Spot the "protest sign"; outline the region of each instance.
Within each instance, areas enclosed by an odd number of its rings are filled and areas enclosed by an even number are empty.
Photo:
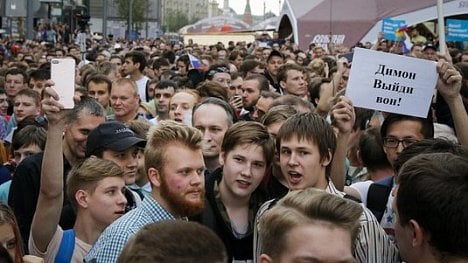
[[[432,61],[403,56],[360,48],[355,48],[353,62],[346,91],[346,96],[352,99],[354,106],[371,109],[420,117],[427,117],[432,97],[438,76],[436,69],[436,63]]]
[[[447,34],[446,37],[446,41],[468,41],[468,21],[462,20],[451,19],[447,19],[446,26],[447,31],[446,29]]]
[[[406,28],[406,24],[405,20],[395,20],[388,18],[384,18],[382,21],[382,31],[384,34],[384,39],[395,41],[403,41],[404,35],[403,31],[399,32],[400,29]]]

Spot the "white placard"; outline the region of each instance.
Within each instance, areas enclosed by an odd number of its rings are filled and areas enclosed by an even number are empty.
[[[388,112],[421,117],[427,117],[438,75],[436,71],[436,63],[432,61],[359,48],[354,49],[354,55],[348,83],[346,90],[346,96],[350,98],[353,102],[354,106]]]

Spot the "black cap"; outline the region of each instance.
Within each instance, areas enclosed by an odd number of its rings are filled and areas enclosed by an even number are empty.
[[[284,57],[282,53],[276,50],[272,50],[270,54],[267,59],[267,62],[270,61],[271,58],[275,56],[280,57],[284,60]]]
[[[86,158],[96,153],[100,150],[105,150],[109,149],[117,152],[121,152],[131,147],[136,145],[140,147],[145,147],[146,141],[142,139],[137,137],[134,132],[123,124],[119,122],[113,121],[102,123],[89,133],[87,141],[86,152]]]
[[[423,51],[425,51],[427,49],[432,49],[436,51],[437,51],[437,50],[436,46],[432,43],[428,43],[423,47]]]

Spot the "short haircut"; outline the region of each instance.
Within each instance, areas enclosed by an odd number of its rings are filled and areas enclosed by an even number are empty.
[[[268,126],[281,121],[285,121],[290,117],[294,115],[299,112],[292,106],[288,105],[277,105],[279,106],[270,107],[270,109],[266,112],[261,121],[264,125],[268,127]]]
[[[281,81],[285,81],[287,80],[288,72],[292,70],[296,70],[301,72],[304,73],[305,71],[305,70],[302,66],[295,64],[288,64],[290,63],[282,65],[278,70],[277,77],[278,84]]]
[[[235,50],[234,50],[230,52],[228,58],[229,61],[235,61],[239,55],[240,56],[243,57],[241,53],[239,51]]]
[[[13,150],[17,150],[20,148],[25,146],[36,145],[42,150],[44,151],[47,134],[47,130],[42,127],[37,126],[33,125],[29,125],[14,133],[12,142],[12,146]]]
[[[386,155],[383,149],[383,145],[379,129],[377,128],[369,128],[360,136],[359,141],[359,152],[364,166],[370,171],[375,171],[381,169],[390,168],[392,167],[388,160]]]
[[[262,90],[261,93],[261,97],[265,98],[269,98],[276,99],[280,97],[281,95],[278,93],[273,91],[269,91],[268,89],[268,91]]]
[[[128,52],[125,56],[125,59],[130,58],[134,64],[139,63],[139,69],[142,73],[143,72],[146,66],[146,58],[144,53],[139,51],[130,51],[132,52]]]
[[[15,98],[17,98],[20,96],[25,96],[33,99],[37,107],[41,107],[41,97],[39,93],[29,88],[24,88],[26,89],[22,89],[17,93]]]
[[[297,96],[289,94],[286,94],[281,96],[276,99],[270,104],[270,108],[280,105],[290,105],[294,107],[298,112],[312,112],[312,108],[310,103],[304,100]]]
[[[309,81],[308,88],[310,100],[315,107],[317,107],[317,102],[316,104],[315,99],[320,99],[321,94],[320,93],[320,89],[323,83],[329,83],[332,81],[328,78],[316,77]]]
[[[155,87],[155,89],[166,89],[172,87],[176,90],[178,89],[178,84],[175,82],[171,80],[160,80]]]
[[[199,93],[201,97],[214,97],[227,101],[229,100],[228,95],[229,97],[227,89],[224,86],[219,83],[215,81],[204,81],[197,85],[196,89]]]
[[[273,161],[274,153],[274,141],[268,132],[264,125],[257,122],[249,121],[241,121],[231,126],[226,132],[221,146],[221,150],[226,154],[233,150],[236,146],[244,144],[252,144],[257,145],[262,147],[263,153],[266,163],[267,167],[271,165]]]
[[[124,62],[123,58],[119,55],[112,55],[110,58],[110,60],[115,59],[119,59],[122,64]]]
[[[104,83],[107,85],[109,94],[110,94],[112,86],[112,82],[111,81],[106,75],[97,73],[90,75],[87,79],[85,86],[87,90],[90,83],[92,82],[96,84],[100,84]]]
[[[227,117],[228,126],[231,126],[235,121],[236,123],[236,116],[234,110],[231,105],[230,105],[225,101],[221,99],[213,97],[209,97],[205,98],[195,105],[192,111],[192,116],[200,106],[205,105],[209,105],[209,104],[218,106],[222,108],[226,113]]]
[[[147,121],[137,120],[133,120],[128,123],[128,128],[133,131],[138,138],[146,140],[148,132],[151,126],[149,122]]]
[[[97,65],[97,72],[103,74],[107,76],[108,75],[113,72],[116,72],[117,74],[117,65],[108,61],[104,61]]]
[[[158,70],[162,67],[160,66],[170,66],[170,65],[169,61],[165,58],[157,58],[159,59],[155,59],[152,65],[152,68]]]
[[[262,242],[262,252],[274,258],[278,258],[284,253],[287,246],[286,241],[288,234],[293,228],[310,224],[332,228],[336,227],[344,230],[349,233],[351,244],[351,252],[360,229],[360,223],[359,219],[362,213],[363,209],[358,203],[330,194],[322,190],[312,188],[308,188],[304,190],[291,191],[272,208],[266,212],[260,219],[259,228],[259,232]]]
[[[230,75],[230,72],[228,64],[224,63],[217,63],[210,66],[205,74],[206,79],[208,80],[212,80],[215,74],[220,73],[226,73]]]
[[[138,96],[139,94],[138,87],[135,81],[128,78],[122,78],[120,79],[114,80],[112,83],[112,87],[119,86],[129,85],[132,89],[133,90],[133,94],[134,96]]]
[[[333,158],[336,146],[336,138],[330,124],[323,118],[317,114],[313,113],[298,113],[298,114],[291,116],[281,127],[276,137],[276,143],[277,151],[280,152],[281,144],[284,141],[289,140],[295,137],[300,141],[305,140],[314,144],[317,146],[320,156],[320,161],[322,161]],[[331,166],[329,164],[326,169],[328,173]]]
[[[264,64],[254,59],[245,59],[241,64],[239,68],[239,72],[241,72],[245,75],[247,73],[251,71],[257,67],[264,68]]]
[[[151,127],[148,136],[144,154],[145,158],[145,169],[154,168],[161,172],[163,171],[164,165],[166,162],[166,156],[165,154],[168,147],[172,145],[181,145],[189,148],[192,150],[202,150],[202,136],[200,131],[195,128],[191,127],[172,121],[165,120],[160,122],[159,122],[157,126]]]
[[[172,263],[191,263],[195,262],[214,263],[220,263],[227,262],[227,252],[222,241],[212,230],[207,227],[195,222],[189,222],[181,220],[167,220],[144,226],[126,245],[119,257],[116,263],[144,263],[149,262]]]
[[[72,168],[68,174],[66,186],[67,190],[67,194],[70,201],[74,208],[76,209],[78,206],[75,196],[76,192],[80,190],[84,190],[93,193],[97,186],[100,181],[105,178],[112,177],[118,177],[123,178],[124,174],[123,170],[116,164],[112,161],[99,158],[93,156],[86,159],[82,162]]]
[[[468,159],[451,153],[433,153],[418,155],[404,164],[400,171],[399,178],[399,184],[396,202],[399,220],[396,222],[402,226],[406,226],[410,220],[415,220],[429,237],[428,241],[434,255],[443,262],[447,262],[455,258],[468,258],[468,224],[466,224],[468,217]]]
[[[46,80],[50,79],[50,72],[51,71],[42,69],[38,69],[30,72],[30,79],[39,80]]]
[[[265,76],[258,74],[252,74],[248,76],[244,79],[244,83],[246,81],[255,80],[257,81],[259,85],[258,86],[260,91],[268,91],[269,89],[269,82],[266,78]]]
[[[388,130],[390,126],[394,123],[401,121],[407,121],[405,120],[419,122],[421,125],[421,133],[424,137],[424,139],[434,138],[434,129],[432,120],[428,118],[423,118],[404,115],[392,113],[388,115],[387,115],[384,120],[381,127],[381,135],[384,139],[387,135]]]
[[[178,58],[176,63],[179,62],[185,63],[183,64],[185,65],[187,70],[189,69],[190,61],[189,56],[187,55],[183,55]]]
[[[75,105],[75,107],[67,114],[66,119],[66,123],[69,124],[76,122],[81,117],[80,114],[87,114],[98,117],[105,117],[105,114],[104,109],[100,103],[96,100],[93,98],[85,96],[86,97],[82,97],[79,103]]]
[[[28,81],[28,76],[25,70],[24,70],[17,68],[10,68],[5,74],[5,78],[9,75],[22,75],[23,79],[23,83],[27,83]]]

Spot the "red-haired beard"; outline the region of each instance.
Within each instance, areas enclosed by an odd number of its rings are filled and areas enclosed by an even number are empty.
[[[183,192],[177,191],[173,191],[168,185],[166,180],[163,176],[161,179],[160,192],[160,196],[166,201],[169,206],[169,210],[176,214],[173,216],[193,216],[201,213],[204,207],[205,191],[203,186],[196,187],[192,187],[187,190]],[[195,191],[199,192],[200,198],[195,200],[186,198],[186,195],[188,195]]]

